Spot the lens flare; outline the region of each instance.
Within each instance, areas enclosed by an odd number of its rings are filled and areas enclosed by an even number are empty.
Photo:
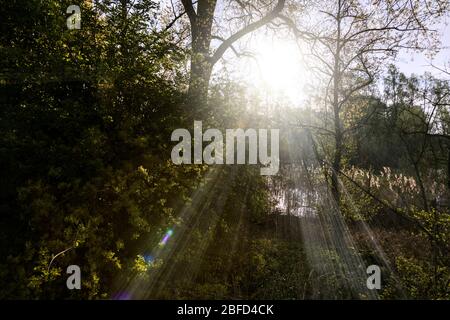
[[[132,297],[131,293],[124,291],[120,291],[122,292],[118,292],[112,295],[112,300],[131,300],[132,298]]]
[[[161,246],[165,246],[168,241],[173,234],[173,230],[171,229],[169,229],[166,233],[163,238],[159,244]]]
[[[151,254],[144,254],[144,256],[143,256],[146,263],[149,264],[153,263],[154,261],[154,256]]]

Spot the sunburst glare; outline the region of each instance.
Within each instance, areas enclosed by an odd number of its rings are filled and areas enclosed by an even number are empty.
[[[305,65],[300,46],[295,42],[291,40],[268,38],[260,38],[253,41],[249,50],[252,54],[240,59],[238,65],[240,75],[243,77],[260,91],[265,92],[277,99],[288,99],[290,103],[299,106],[307,97],[305,89],[308,79],[309,73]]]

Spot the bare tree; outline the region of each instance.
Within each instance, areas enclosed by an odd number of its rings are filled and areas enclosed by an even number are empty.
[[[335,200],[339,205],[340,198],[339,177],[344,149],[344,137],[352,128],[345,128],[343,124],[343,118],[350,99],[372,84],[382,64],[386,59],[394,57],[400,49],[427,50],[435,47],[437,33],[431,29],[438,18],[443,16],[448,7],[448,0],[378,0],[374,1],[356,0],[342,0],[316,1],[308,1],[302,15],[289,17],[279,14],[285,25],[292,29],[298,38],[308,45],[315,63],[315,69],[324,75],[326,86],[326,93],[324,98],[326,109],[331,108],[331,117],[324,122],[331,122],[334,139],[334,149],[331,161],[331,189]]]
[[[268,23],[277,17],[281,12],[285,5],[286,0],[244,1],[235,0],[233,2],[243,15],[235,17],[244,25],[237,31],[234,31],[226,38],[213,34],[213,26],[217,4],[217,0],[200,0],[196,4],[191,0],[181,0],[182,4],[190,22],[191,40],[191,59],[190,78],[188,96],[190,105],[201,111],[207,99],[209,83],[213,67],[229,48],[233,48],[233,44],[240,39]],[[212,51],[211,45],[213,38],[221,43]]]

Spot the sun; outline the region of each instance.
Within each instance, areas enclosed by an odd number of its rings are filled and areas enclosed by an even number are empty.
[[[305,87],[308,81],[308,73],[305,67],[302,53],[297,43],[293,41],[277,39],[267,39],[261,38],[254,42],[250,50],[253,54],[253,58],[242,59],[240,72],[245,73],[245,77],[255,86],[262,91],[270,95],[275,99],[280,98],[288,98],[293,105],[300,105],[306,98]]]

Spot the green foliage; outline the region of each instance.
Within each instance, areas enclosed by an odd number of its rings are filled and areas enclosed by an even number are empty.
[[[450,271],[448,267],[444,266],[440,266],[436,267],[433,263],[403,256],[398,256],[396,262],[397,273],[401,284],[401,289],[395,287],[393,282],[388,284],[387,288],[384,290],[383,297],[389,299],[395,298],[400,293],[396,292],[399,290],[408,297],[414,299],[442,299],[449,300],[449,291]]]
[[[113,297],[121,285],[137,279],[144,285],[136,290],[144,298],[245,299],[298,299],[316,297],[365,298],[352,295],[343,278],[334,274],[323,280],[313,272],[314,262],[307,259],[307,249],[314,250],[324,269],[341,270],[345,263],[336,250],[302,243],[298,217],[274,214],[274,188],[255,166],[176,166],[170,160],[170,135],[175,128],[190,128],[192,117],[186,99],[187,78],[185,67],[188,61],[185,50],[170,29],[161,31],[161,20],[157,15],[160,3],[152,0],[120,1],[81,1],[82,29],[67,31],[65,10],[73,2],[50,0],[5,1],[0,8],[0,177],[0,266],[0,298],[37,299],[107,299]],[[445,97],[449,84],[434,79],[408,78],[391,67],[386,80],[385,98],[360,96],[350,100],[343,116],[346,137],[343,163],[347,174],[374,195],[383,199],[409,219],[407,225],[389,221],[375,231],[400,280],[391,275],[382,293],[384,298],[402,297],[448,299],[450,226],[448,210],[439,206],[436,199],[445,195],[443,175],[447,150],[442,139],[432,141],[425,134],[427,113],[417,102],[417,90],[428,81],[432,84],[432,99]],[[257,112],[264,103],[257,97],[250,97],[244,86],[221,75],[211,87],[205,126],[222,128],[266,126],[269,121]],[[387,209],[367,192],[343,178],[344,195],[339,211],[350,224],[383,222]],[[319,163],[307,129],[282,134],[282,159]],[[66,267],[72,264],[81,266],[83,290],[66,290]],[[323,125],[321,112],[287,110],[287,118],[314,119],[314,125]],[[444,104],[436,110],[437,128],[446,133],[449,128],[449,113]],[[360,250],[367,262],[377,261],[377,251],[367,245]],[[298,187],[297,179],[279,183],[282,189]],[[319,142],[325,153],[333,144],[329,138]],[[167,244],[160,244],[169,229],[174,235]],[[278,221],[290,231],[281,235],[277,228]],[[314,182],[324,184],[327,177],[314,175]],[[152,249],[160,254],[151,260],[148,255]],[[351,230],[360,245],[361,235]]]
[[[2,100],[0,120],[2,133],[0,155],[4,161],[1,184],[2,196],[3,241],[0,250],[6,261],[0,267],[3,286],[1,297],[42,298],[90,298],[109,297],[112,281],[121,272],[130,272],[140,242],[151,234],[154,240],[177,221],[173,211],[186,202],[202,176],[203,170],[191,167],[176,167],[170,161],[170,133],[172,129],[183,125],[183,115],[180,111],[182,96],[174,80],[185,81],[176,70],[177,63],[184,62],[183,52],[168,40],[168,35],[146,28],[154,19],[153,12],[157,5],[155,1],[136,1],[129,16],[120,16],[120,8],[105,2],[96,10],[84,1],[82,5],[82,29],[68,31],[65,25],[65,10],[70,2],[48,1],[15,1],[1,7],[2,27],[9,29],[1,35],[2,65],[7,67],[0,77]],[[83,272],[83,289],[79,294],[65,290],[65,267],[71,264],[79,264]],[[13,18],[11,13],[21,13]],[[169,79],[164,73],[173,74]]]
[[[308,277],[309,271],[308,267],[305,263],[305,256],[301,245],[286,240],[278,239],[263,238],[252,241],[249,249],[250,255],[250,260],[248,266],[249,277],[252,284],[250,298],[255,299],[303,299],[309,296],[309,281]]]

